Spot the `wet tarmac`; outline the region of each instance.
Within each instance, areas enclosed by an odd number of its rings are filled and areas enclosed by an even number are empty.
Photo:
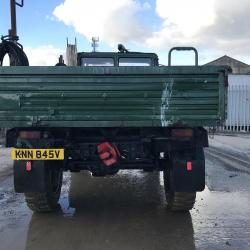
[[[162,175],[158,173],[145,173],[141,171],[120,171],[118,175],[108,178],[93,178],[87,171],[76,174],[65,173],[59,211],[49,214],[39,214],[33,213],[26,207],[23,194],[14,194],[11,175],[0,182],[0,250],[42,250],[46,249],[53,250],[76,250],[89,249],[130,250],[193,249],[233,249],[246,250],[250,248],[250,174],[237,169],[237,164],[232,168],[227,168],[227,159],[218,159],[218,155],[213,156],[211,152],[207,154],[206,166],[207,170],[207,186],[206,190],[198,194],[195,208],[189,213],[170,213],[166,209],[162,179]]]

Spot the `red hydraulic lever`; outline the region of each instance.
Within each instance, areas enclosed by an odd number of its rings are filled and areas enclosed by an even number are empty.
[[[114,144],[107,142],[106,142],[98,145],[97,150],[100,158],[106,166],[111,166],[117,163],[120,156],[119,150],[118,149]]]

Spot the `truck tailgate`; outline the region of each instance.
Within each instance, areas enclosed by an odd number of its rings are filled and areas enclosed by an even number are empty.
[[[211,126],[221,124],[225,118],[225,112],[227,77],[228,67],[206,66],[197,67],[193,66],[186,66],[166,67],[161,67],[72,67],[0,67],[0,127],[28,127],[35,126],[58,127],[118,127],[122,126],[133,127],[158,127],[169,126],[177,123],[190,126]]]

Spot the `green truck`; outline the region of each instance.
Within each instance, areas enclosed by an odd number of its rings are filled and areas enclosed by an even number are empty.
[[[16,192],[24,193],[29,208],[38,212],[54,211],[60,195],[63,171],[78,172],[82,170],[89,170],[94,177],[113,175],[124,169],[147,171],[163,171],[167,206],[171,211],[189,211],[195,203],[196,193],[205,189],[205,170],[204,147],[208,147],[208,135],[204,127],[211,127],[222,125],[225,118],[227,79],[230,68],[214,66],[198,66],[198,54],[195,48],[177,48],[172,49],[169,54],[169,66],[159,65],[157,55],[153,53],[128,52],[122,49],[116,53],[95,52],[91,53],[77,53],[78,66],[38,67],[23,66],[15,67],[0,67],[0,128],[7,128],[6,147],[13,147],[12,154],[14,161],[14,183]],[[195,66],[171,66],[171,54],[173,50],[191,50],[195,51]]]

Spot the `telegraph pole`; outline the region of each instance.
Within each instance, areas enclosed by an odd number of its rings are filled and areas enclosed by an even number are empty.
[[[10,6],[11,22],[11,29],[9,31],[9,36],[14,40],[18,40],[17,32],[17,28],[16,13],[16,6],[23,7],[24,5],[24,0],[20,0],[22,1],[20,3],[15,0],[10,0]]]

